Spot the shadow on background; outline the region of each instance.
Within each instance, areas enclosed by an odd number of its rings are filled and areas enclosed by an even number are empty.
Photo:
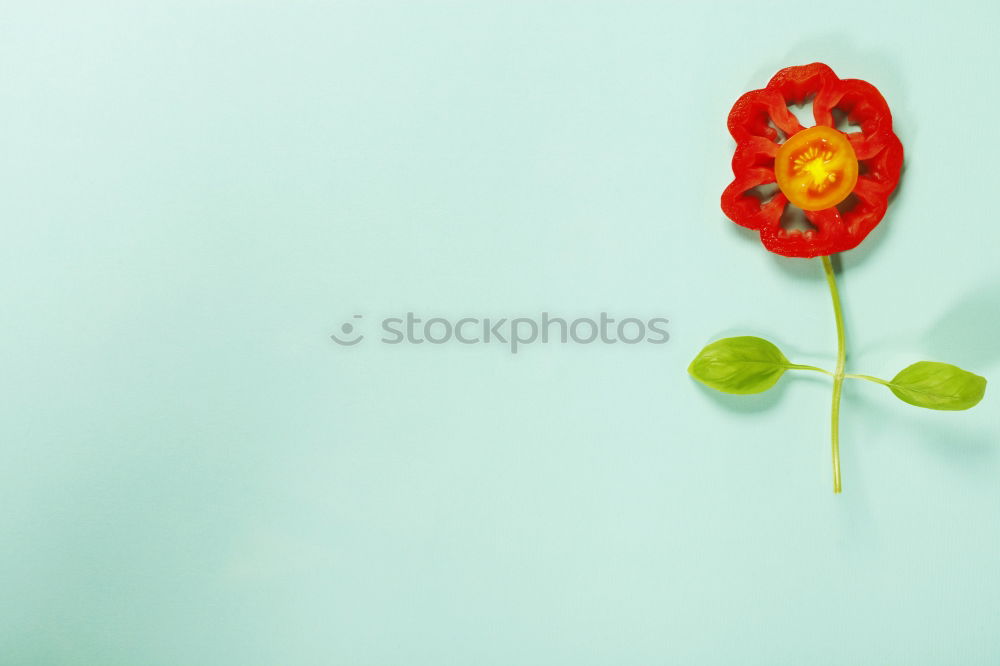
[[[975,290],[956,301],[929,329],[922,340],[929,356],[928,360],[939,360],[959,365],[976,373],[996,364],[1000,357],[1000,282],[995,283]]]
[[[972,430],[963,424],[963,412],[934,412],[913,407],[915,418],[909,417],[907,411],[885,409],[880,403],[882,399],[889,401],[896,400],[887,390],[884,396],[879,396],[877,391],[868,390],[862,395],[860,391],[845,392],[842,418],[856,418],[858,422],[867,424],[864,437],[866,446],[877,447],[884,441],[900,440],[917,445],[950,466],[964,469],[973,468],[981,471],[985,467],[994,468],[1000,460],[1000,442],[996,433],[981,429]],[[883,433],[892,433],[893,437],[882,437]],[[980,405],[972,409],[982,409]],[[907,453],[901,450],[900,455]]]

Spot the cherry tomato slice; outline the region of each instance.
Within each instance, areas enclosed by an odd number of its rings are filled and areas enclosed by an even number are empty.
[[[778,149],[775,160],[775,173],[778,186],[792,204],[804,210],[813,211],[829,208],[843,201],[854,189],[858,176],[858,163],[853,147],[842,132],[828,126],[815,126],[800,131],[788,138]]]

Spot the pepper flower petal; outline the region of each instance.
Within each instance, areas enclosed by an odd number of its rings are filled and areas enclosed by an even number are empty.
[[[838,78],[832,69],[821,62],[807,65],[788,67],[775,74],[765,88],[744,93],[735,103],[728,117],[728,128],[737,145],[732,161],[733,179],[721,197],[722,210],[731,221],[759,232],[763,245],[772,252],[789,257],[817,257],[856,248],[884,217],[890,196],[898,183],[903,159],[903,146],[892,130],[891,111],[877,88],[863,80]],[[806,129],[789,109],[790,104],[802,104],[812,98],[815,125],[834,129],[847,139],[834,141],[857,162],[857,181],[839,202],[820,209],[805,209],[805,215],[814,229],[806,231],[784,229],[781,219],[792,198],[801,204],[799,191],[784,191],[776,184],[775,159],[790,159],[803,192],[821,189],[837,182],[838,173],[829,166],[843,162],[844,156],[832,156],[837,148],[821,141],[793,155],[779,152],[784,142]],[[837,130],[835,112],[839,112],[861,131],[847,133]],[[841,180],[844,189],[850,181]]]

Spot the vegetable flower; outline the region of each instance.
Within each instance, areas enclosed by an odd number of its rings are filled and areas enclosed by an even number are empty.
[[[987,379],[951,364],[932,361],[916,361],[888,380],[848,371],[843,308],[830,255],[855,248],[882,219],[902,171],[903,147],[893,131],[890,109],[877,89],[863,80],[838,78],[828,65],[817,63],[781,69],[764,88],[745,93],[736,101],[728,117],[728,128],[737,145],[732,162],[734,179],[722,194],[722,209],[733,222],[757,231],[766,249],[786,257],[820,258],[832,301],[837,341],[835,370],[791,362],[773,342],[752,336],[727,337],[703,347],[687,370],[694,379],[715,390],[733,394],[755,394],[771,389],[788,370],[819,372],[832,380],[830,424],[834,493],[842,491],[839,427],[842,388],[845,380],[862,380],[884,386],[899,399],[914,406],[937,410],[966,410],[978,404],[985,394]],[[787,228],[781,219],[792,205],[802,210],[813,228],[805,231]],[[812,99],[815,124],[805,129],[788,107]],[[846,133],[837,128],[845,121],[858,127],[861,131]]]
[[[722,210],[733,222],[758,231],[766,249],[788,257],[815,257],[854,249],[884,217],[890,196],[898,182],[903,159],[903,146],[893,132],[891,112],[881,93],[872,85],[859,79],[839,79],[830,67],[820,62],[807,65],[787,67],[775,74],[765,88],[745,93],[736,101],[728,117],[728,128],[737,144],[732,163],[734,179],[722,194]],[[814,229],[806,231],[784,229],[781,216],[790,204],[802,209]],[[787,105],[803,103],[812,98],[815,127],[804,128]],[[836,128],[844,120],[861,128],[859,132],[845,133]]]

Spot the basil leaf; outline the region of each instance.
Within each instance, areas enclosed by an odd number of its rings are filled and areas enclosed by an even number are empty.
[[[768,390],[779,380],[789,366],[789,361],[774,344],[762,338],[751,336],[740,336],[721,339],[706,346],[689,365],[688,372],[693,378],[718,391],[736,394],[753,394]]]
[[[887,385],[898,398],[912,405],[936,410],[964,410],[975,406],[984,397],[987,379],[949,364],[936,362],[920,361],[909,366],[897,374]]]

